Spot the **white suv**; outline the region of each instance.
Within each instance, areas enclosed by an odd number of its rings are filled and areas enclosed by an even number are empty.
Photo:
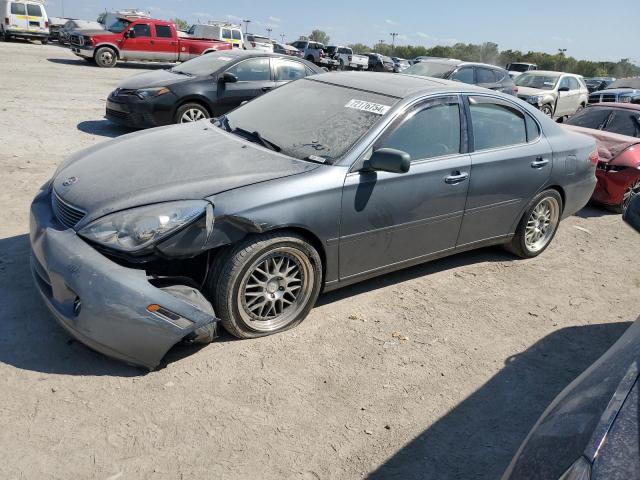
[[[548,71],[530,71],[522,74],[515,79],[515,83],[518,89],[517,95],[521,99],[535,106],[548,116],[558,120],[576,113],[588,104],[589,93],[582,76],[560,72]]]

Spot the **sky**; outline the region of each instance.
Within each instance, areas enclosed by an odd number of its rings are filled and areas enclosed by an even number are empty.
[[[231,20],[234,24],[250,18],[249,31],[256,34],[267,34],[267,28],[272,28],[272,37],[279,39],[283,33],[287,42],[291,42],[317,28],[325,31],[331,38],[331,44],[362,43],[372,45],[380,41],[391,42],[391,33],[398,33],[395,43],[427,46],[448,45],[458,42],[471,43],[496,42],[500,49],[529,50],[557,53],[559,48],[567,48],[567,54],[579,59],[617,61],[624,57],[640,65],[640,33],[637,0],[615,0],[615,8],[600,1],[590,0],[574,0],[525,2],[516,0],[462,0],[366,1],[323,0],[318,2],[283,0],[254,1],[238,0],[227,2],[208,0],[46,0],[49,16],[64,16],[93,20],[105,9],[112,11],[124,8],[140,8],[161,19],[180,17],[191,23],[213,20]],[[595,11],[605,12],[601,20]]]

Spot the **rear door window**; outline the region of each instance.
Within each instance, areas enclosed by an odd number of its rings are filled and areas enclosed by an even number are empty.
[[[633,111],[615,110],[613,114],[612,118],[604,129],[606,131],[633,137],[640,137],[640,111]]]
[[[172,34],[171,29],[168,25],[155,25],[155,28],[156,36],[160,38],[172,38]]]
[[[587,108],[578,113],[567,120],[567,124],[575,126],[593,129],[601,129],[606,124],[611,112],[609,109],[601,108],[592,108]]]
[[[497,99],[485,97],[469,97],[469,103],[473,130],[474,144],[476,151],[527,143],[527,132],[525,114],[517,108]]]
[[[459,81],[463,83],[470,84],[474,84],[474,73],[472,67],[463,67],[456,72],[452,77],[453,80]]]
[[[242,36],[240,30],[232,30],[232,38],[235,40],[241,40]]]
[[[139,37],[149,37],[151,36],[150,25],[148,24],[136,24],[133,28],[136,38]]]
[[[231,39],[231,30],[229,29],[223,28],[222,31],[222,38],[225,39]]]
[[[569,83],[569,86],[570,90],[579,90],[580,86],[576,78],[573,77],[569,77],[568,79]]]
[[[399,126],[380,142],[379,148],[392,148],[406,152],[411,156],[412,162],[442,156],[460,153],[461,143],[460,127],[461,125],[459,103],[455,98],[437,99],[424,108],[419,107],[413,112],[409,113]]]
[[[280,59],[274,60],[275,64],[276,81],[293,81],[304,77],[308,74],[305,66],[299,62],[295,61]]]
[[[476,68],[477,82],[479,84],[492,84],[496,82],[496,79],[493,71],[489,69],[485,68]]]
[[[26,13],[25,5],[21,3],[11,3],[11,14],[18,15],[25,15]]]
[[[40,5],[27,4],[27,12],[29,16],[40,17],[42,16],[42,13]]]

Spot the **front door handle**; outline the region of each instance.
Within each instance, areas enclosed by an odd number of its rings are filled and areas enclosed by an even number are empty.
[[[537,159],[532,162],[531,163],[531,167],[535,169],[539,169],[545,166],[549,163],[549,160],[541,157],[538,157]]]
[[[274,87],[266,86],[264,87],[262,87],[262,91],[265,92],[269,91],[274,89]]]
[[[450,184],[457,184],[462,182],[468,179],[469,175],[469,174],[465,172],[455,171],[450,175],[446,177],[445,178],[445,183]]]

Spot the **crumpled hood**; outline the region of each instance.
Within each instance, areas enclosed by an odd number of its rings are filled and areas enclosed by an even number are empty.
[[[554,92],[551,90],[546,90],[538,89],[530,87],[524,87],[518,86],[518,95],[533,96],[541,96],[550,95]]]
[[[173,73],[168,70],[157,70],[132,76],[122,81],[118,86],[118,88],[125,89],[135,89],[168,86],[189,80],[193,80],[193,77]]]
[[[227,133],[205,121],[152,129],[123,136],[78,153],[61,166],[53,181],[53,189],[67,203],[83,210],[88,214],[76,227],[80,228],[93,220],[111,212],[148,204],[185,199],[201,199],[225,191],[261,182],[306,172],[319,168],[316,164],[284,156],[243,140],[235,135]]]
[[[640,144],[640,138],[631,137],[610,132],[587,128],[569,125],[562,125],[563,127],[578,133],[589,135],[595,139],[597,144],[600,161],[607,163],[611,162],[623,152],[633,146]]]

